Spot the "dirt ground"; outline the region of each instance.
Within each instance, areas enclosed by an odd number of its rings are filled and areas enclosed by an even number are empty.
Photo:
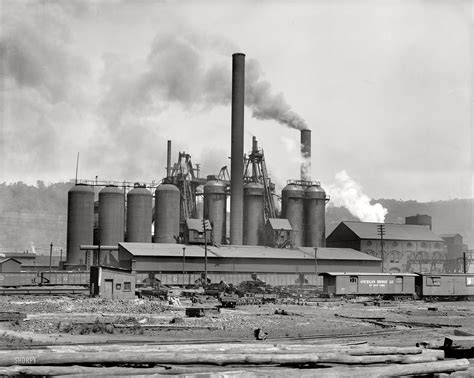
[[[308,305],[292,305],[274,304],[243,306],[232,309],[221,309],[220,313],[194,318],[185,316],[185,308],[193,306],[190,301],[181,300],[181,306],[170,306],[166,301],[141,299],[120,301],[86,298],[56,297],[0,297],[0,307],[5,311],[18,311],[26,314],[27,318],[19,322],[0,322],[0,348],[19,348],[47,344],[62,344],[114,342],[150,342],[155,343],[196,341],[231,342],[255,340],[254,330],[261,329],[268,341],[319,340],[324,343],[330,340],[351,341],[365,341],[372,345],[413,346],[418,342],[442,343],[445,336],[453,334],[455,329],[474,333],[474,302],[443,302],[427,303],[423,301],[407,301],[382,303],[376,307],[373,302],[350,301],[319,302]],[[217,303],[210,301],[202,306],[210,306]]]

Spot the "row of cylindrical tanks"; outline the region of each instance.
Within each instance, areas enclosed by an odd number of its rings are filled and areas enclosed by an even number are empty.
[[[125,196],[123,190],[115,186],[106,186],[99,192],[98,227],[98,240],[102,246],[115,246],[122,241],[148,243],[152,241],[151,231],[153,204],[153,197],[151,192],[143,187],[135,187],[127,193],[127,207],[125,211]],[[80,252],[80,245],[92,245],[94,240],[94,191],[91,186],[79,184],[71,188],[68,194],[67,254],[67,265],[79,265],[84,263],[84,252]],[[168,184],[161,184],[155,191],[155,230],[153,242],[158,243],[175,243],[179,233],[179,221],[180,193],[176,186]]]
[[[98,240],[102,246],[114,246],[123,241],[148,243],[152,241],[151,228],[152,223],[153,199],[152,193],[144,187],[135,187],[126,194],[127,205],[125,210],[125,191],[115,186],[106,186],[99,193],[98,226]],[[293,229],[293,246],[324,246],[325,238],[325,213],[326,193],[318,184],[305,187],[290,183],[282,190],[282,218],[287,218]],[[68,194],[67,255],[67,265],[80,265],[84,263],[85,252],[80,250],[80,245],[91,245],[94,241],[94,191],[91,186],[79,184],[71,188]],[[155,191],[155,222],[153,243],[176,243],[179,237],[180,207],[180,193],[178,188],[171,184],[160,184]],[[244,185],[244,200],[243,245],[265,245],[264,188],[261,183],[251,182]],[[226,244],[227,214],[227,194],[225,184],[218,180],[210,180],[204,186],[204,218],[211,222],[213,230],[213,240],[215,244]]]

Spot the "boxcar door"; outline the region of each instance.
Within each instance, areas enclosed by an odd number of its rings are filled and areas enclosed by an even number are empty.
[[[349,293],[358,293],[358,277],[356,276],[350,276],[349,281],[349,285],[348,289]]]
[[[106,298],[113,299],[113,280],[111,279],[105,279],[104,286],[104,297]]]
[[[402,293],[403,291],[403,276],[395,276],[394,289],[394,293]]]

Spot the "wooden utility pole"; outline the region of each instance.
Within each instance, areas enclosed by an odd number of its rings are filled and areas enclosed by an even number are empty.
[[[204,279],[205,281],[205,285],[207,285],[207,245],[207,239],[206,222],[204,218],[203,219],[203,233],[204,237],[205,255],[204,265],[205,275]]]
[[[51,241],[50,247],[50,251],[49,266],[49,272],[51,272],[52,266],[52,254],[53,244]]]
[[[381,243],[381,261],[382,259],[381,268],[381,272],[384,273],[385,271],[385,266],[384,261],[385,263],[384,252],[384,248],[383,243],[384,245],[383,237],[385,234],[385,225],[383,224],[379,224],[381,225],[377,225],[378,233],[379,237],[380,235]]]
[[[183,284],[183,288],[185,285],[185,252],[186,248],[184,247],[182,248],[183,252],[183,279],[182,277]]]

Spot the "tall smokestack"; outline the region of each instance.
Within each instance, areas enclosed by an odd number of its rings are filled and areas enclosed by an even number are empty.
[[[232,72],[232,108],[231,125],[232,129],[231,134],[231,198],[230,231],[230,244],[235,245],[242,245],[243,239],[243,179],[244,163],[243,159],[244,149],[244,117],[245,61],[245,55],[241,53],[232,54],[233,61]]]
[[[301,180],[311,181],[311,130],[307,129],[303,129],[305,130],[301,130],[301,154],[302,158],[301,169]]]

